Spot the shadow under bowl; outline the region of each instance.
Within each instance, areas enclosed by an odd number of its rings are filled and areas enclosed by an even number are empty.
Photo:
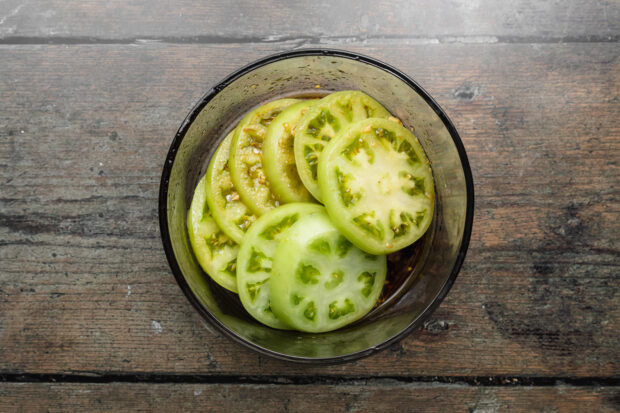
[[[230,338],[260,353],[281,359],[310,363],[344,362],[369,355],[401,339],[421,325],[443,300],[456,278],[465,257],[472,227],[474,199],[472,178],[465,150],[457,132],[445,113],[426,91],[404,73],[376,59],[345,51],[320,49],[304,49],[267,56],[233,73],[209,91],[188,115],[174,138],[163,168],[159,199],[159,220],[164,249],[173,273],[185,295],[203,317]],[[421,143],[431,163],[435,184],[436,208],[432,226],[423,239],[411,247],[389,257],[389,284],[384,293],[381,304],[365,317],[354,324],[332,332],[316,334],[276,330],[261,324],[246,313],[236,295],[217,285],[202,271],[193,254],[187,232],[187,214],[195,186],[205,170],[209,159],[223,138],[250,109],[267,101],[290,96],[315,96],[339,90],[360,90],[375,98],[412,130]]]

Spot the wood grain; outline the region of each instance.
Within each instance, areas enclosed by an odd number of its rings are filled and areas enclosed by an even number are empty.
[[[535,388],[521,387],[472,387],[437,384],[405,384],[388,381],[383,383],[365,382],[343,385],[304,385],[216,384],[131,384],[123,383],[101,384],[43,383],[22,384],[12,383],[0,383],[0,411],[25,412],[95,411],[99,412],[136,411],[187,411],[230,412],[253,411],[257,409],[262,412],[304,412],[321,411],[352,412],[384,412],[405,411],[428,412],[461,412],[478,413],[504,411],[517,412],[548,411],[589,413],[617,412],[619,395],[617,388],[599,387],[578,387],[564,386]]]
[[[520,0],[478,0],[440,0],[430,3],[422,0],[338,1],[319,0],[310,2],[219,0],[214,1],[184,0],[173,2],[135,0],[131,1],[113,0],[103,2],[90,0],[40,0],[25,2],[18,0],[6,0],[0,3],[0,38],[15,42],[79,42],[134,41],[138,39],[159,39],[178,42],[224,42],[257,41],[270,42],[286,39],[296,39],[301,43],[340,43],[356,40],[385,38],[418,42],[516,42],[617,41],[620,30],[620,5],[615,0],[572,0],[559,2]]]
[[[444,106],[462,135],[473,169],[477,197],[475,225],[470,252],[457,283],[425,329],[374,357],[345,365],[308,368],[267,359],[238,346],[203,323],[177,287],[167,265],[159,238],[156,207],[161,167],[171,139],[187,112],[209,86],[237,67],[259,57],[294,45],[294,41],[272,44],[182,45],[160,44],[112,45],[0,46],[0,239],[0,373],[70,373],[149,372],[189,374],[388,376],[437,375],[617,376],[620,370],[618,260],[619,249],[620,69],[617,44],[522,45],[518,44],[455,44],[421,45],[350,43],[345,48],[381,58],[413,76]],[[29,403],[43,403],[45,398],[26,395],[50,392],[62,399],[66,388],[77,396],[81,386],[22,385]],[[161,391],[120,386],[126,399],[134,392]],[[400,393],[404,404],[408,397],[426,398],[426,391]],[[158,387],[165,393],[185,394],[187,387]],[[471,401],[478,389],[455,390]],[[76,396],[87,409],[96,398]],[[93,391],[109,392],[110,387],[93,387]],[[4,385],[5,392],[20,385]]]

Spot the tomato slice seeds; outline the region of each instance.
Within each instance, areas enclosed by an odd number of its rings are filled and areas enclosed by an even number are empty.
[[[233,132],[226,136],[213,156],[209,164],[206,175],[206,196],[208,205],[214,219],[223,232],[238,243],[240,243],[245,233],[257,218],[242,201],[238,192],[231,179],[229,164],[229,154]]]
[[[314,104],[317,100],[306,100],[288,107],[275,118],[268,127],[262,149],[263,153],[264,170],[267,178],[271,185],[271,191],[284,202],[312,202],[314,199],[302,182],[297,170],[294,153],[294,142],[297,124],[310,106]]]
[[[232,138],[229,163],[232,181],[242,200],[256,215],[260,215],[282,204],[277,196],[271,191],[269,182],[266,177],[263,166],[262,145],[269,125],[284,109],[293,104],[300,101],[296,99],[279,99],[258,107],[246,115],[239,123]]]
[[[202,268],[213,280],[223,287],[237,293],[236,267],[237,255],[240,246],[225,234],[218,226],[214,219],[206,201],[206,180],[204,176],[199,182],[195,190],[188,215],[188,234],[195,257]]]

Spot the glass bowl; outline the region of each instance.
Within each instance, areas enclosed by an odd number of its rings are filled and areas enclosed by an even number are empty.
[[[173,273],[182,290],[196,309],[206,320],[232,339],[260,353],[281,359],[310,363],[344,362],[372,354],[401,339],[422,325],[445,297],[455,280],[465,257],[470,237],[473,218],[473,182],[465,150],[457,132],[445,113],[426,91],[401,71],[375,59],[346,51],[319,49],[304,49],[276,54],[259,60],[233,73],[211,89],[191,111],[180,127],[173,141],[164,164],[159,194],[159,219],[164,249]],[[431,163],[435,180],[436,208],[432,226],[423,238],[411,247],[389,256],[389,279],[379,303],[366,317],[351,325],[332,332],[316,334],[276,330],[260,324],[246,313],[236,295],[222,288],[203,273],[193,254],[187,233],[186,218],[195,186],[205,170],[209,159],[222,139],[251,108],[267,101],[290,96],[318,96],[337,90],[360,90],[375,98],[412,130],[421,143]]]

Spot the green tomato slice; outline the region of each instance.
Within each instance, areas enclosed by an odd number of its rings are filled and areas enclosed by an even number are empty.
[[[273,192],[279,199],[286,203],[291,202],[313,202],[313,198],[302,182],[297,170],[294,153],[294,139],[297,124],[310,106],[314,104],[317,100],[306,100],[293,105],[281,112],[271,123],[267,129],[262,151],[263,151],[264,170]]]
[[[324,211],[323,207],[317,204],[305,203],[290,203],[272,210],[259,218],[250,228],[242,242],[237,261],[238,265],[237,272],[237,285],[241,302],[250,315],[262,323],[274,328],[285,329],[290,328],[275,316],[272,310],[269,291],[273,255],[283,232],[303,216],[319,211]]]
[[[211,215],[206,199],[206,180],[204,176],[199,182],[194,193],[187,220],[189,238],[195,257],[202,268],[216,283],[233,292],[237,292],[236,267],[239,245],[223,233]]]
[[[242,200],[257,215],[261,215],[279,205],[280,201],[270,189],[270,185],[263,169],[263,162],[262,147],[268,126],[283,109],[300,101],[296,99],[279,99],[260,106],[246,115],[240,122],[235,130],[231,144],[230,157],[230,166],[232,181]]]
[[[333,222],[346,237],[359,248],[371,254],[381,254],[394,252],[411,244],[420,238],[430,226],[434,210],[434,184],[429,162],[419,142],[409,130],[391,120],[371,118],[355,123],[328,144],[322,154],[318,168],[318,179],[327,211]]]
[[[251,225],[257,218],[242,201],[231,179],[229,164],[229,153],[232,141],[233,131],[224,139],[211,159],[206,174],[206,192],[207,202],[212,215],[218,225],[224,233],[238,243],[240,243],[245,233]]]
[[[333,93],[321,99],[308,109],[297,125],[294,143],[294,153],[299,175],[302,181],[308,190],[316,199],[321,200],[321,194],[317,180],[317,168],[321,153],[327,143],[338,133],[344,130],[352,123],[368,118],[386,118],[391,115],[383,106],[369,96],[359,91],[342,91]]]
[[[322,211],[300,219],[285,233],[276,250],[273,262],[270,291],[272,308],[277,317],[290,326],[301,331],[312,332],[326,332],[342,327],[355,321],[367,314],[376,303],[384,284],[387,270],[386,255],[370,255],[357,248],[344,237],[332,223],[326,212]]]

